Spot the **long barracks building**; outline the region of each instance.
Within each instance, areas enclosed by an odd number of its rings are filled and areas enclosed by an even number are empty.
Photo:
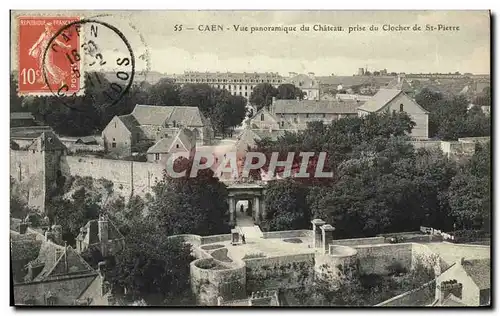
[[[272,85],[276,88],[286,80],[283,77],[277,73],[254,73],[210,72],[186,72],[183,74],[172,76],[174,82],[181,84],[190,83],[206,83],[213,87],[228,90],[233,95],[239,95],[244,97],[248,100],[252,91],[257,84],[268,83]]]

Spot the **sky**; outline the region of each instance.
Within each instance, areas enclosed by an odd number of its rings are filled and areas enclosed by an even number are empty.
[[[443,72],[469,72],[479,74],[490,74],[490,23],[488,11],[109,11],[80,11],[76,12],[46,12],[42,14],[75,15],[85,17],[107,14],[96,19],[108,22],[123,33],[138,58],[137,69],[145,69],[170,74],[187,71],[252,72],[277,72],[283,75],[293,72],[303,73],[312,72],[318,76],[335,75],[353,75],[361,66],[371,71],[385,68],[389,71],[412,73]],[[114,32],[103,30],[100,44],[107,56],[117,57],[126,52],[126,47]],[[281,26],[293,27],[310,26],[311,32],[300,32],[239,32],[233,31],[233,24],[250,27]],[[427,24],[434,26],[442,25],[459,27],[459,31],[382,31],[382,25],[401,25],[413,27],[416,23],[424,29]],[[340,26],[346,29],[350,26],[366,27],[367,31],[351,32],[313,32],[312,27],[318,24],[324,26]],[[224,31],[207,32],[197,31],[198,26],[223,25]],[[27,12],[13,11],[12,34],[16,32],[16,15],[26,15]],[[15,45],[11,45],[13,68],[16,64]],[[370,25],[378,26],[380,31],[369,31]],[[175,25],[182,26],[182,31],[175,31]],[[12,35],[12,41],[18,40]]]

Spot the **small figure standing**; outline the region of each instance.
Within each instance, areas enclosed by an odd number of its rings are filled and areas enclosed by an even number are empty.
[[[240,207],[240,212],[243,213],[244,213],[244,208],[243,203]]]
[[[243,233],[241,239],[242,237],[242,243],[245,244],[246,244],[245,236]]]

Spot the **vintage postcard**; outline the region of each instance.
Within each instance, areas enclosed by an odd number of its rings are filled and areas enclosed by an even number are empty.
[[[491,306],[491,100],[490,11],[55,11],[11,11],[10,136],[10,223],[11,301],[13,306],[214,306],[230,308],[234,306],[437,307]]]

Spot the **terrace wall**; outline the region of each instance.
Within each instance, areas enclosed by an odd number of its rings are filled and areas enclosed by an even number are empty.
[[[359,260],[359,269],[362,274],[374,274],[383,275],[388,273],[387,267],[397,262],[405,269],[410,270],[412,266],[412,243],[402,243],[400,244],[367,245],[358,246],[354,247],[358,252],[357,256]]]
[[[258,290],[285,288],[294,288],[310,284],[312,283],[314,276],[314,261],[315,253],[309,254],[302,254],[282,256],[248,259],[244,260],[246,265],[247,283],[247,293]]]

